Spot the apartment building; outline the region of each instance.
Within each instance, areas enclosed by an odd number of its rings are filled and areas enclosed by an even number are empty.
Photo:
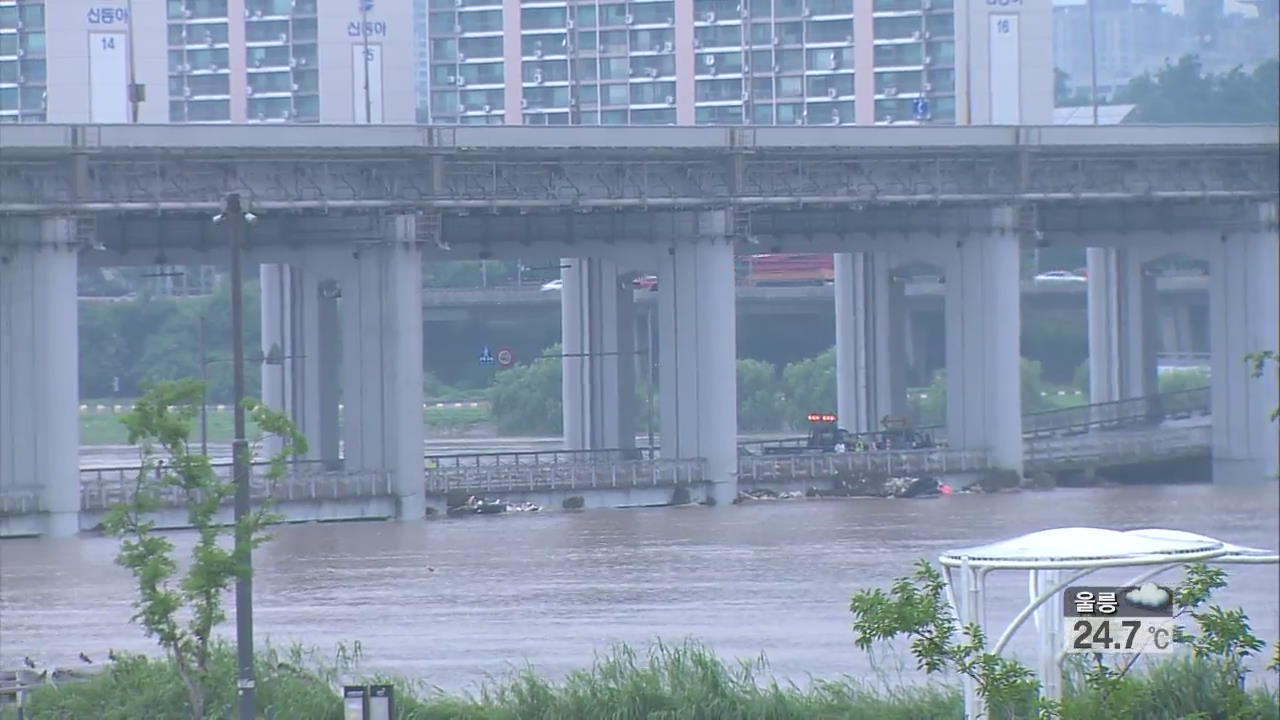
[[[520,0],[415,0],[420,17],[426,6],[428,114],[432,122],[451,124],[752,124],[756,125],[930,123],[1014,124],[1051,122],[1053,102],[1053,31],[1051,6],[1019,0],[962,0],[959,12],[950,0],[592,0],[588,2]]]
[[[415,121],[414,81],[415,73],[413,7],[407,0],[327,0],[0,0],[0,122],[193,123],[290,122],[355,123],[411,123]],[[130,93],[131,81],[139,87],[136,103]]]

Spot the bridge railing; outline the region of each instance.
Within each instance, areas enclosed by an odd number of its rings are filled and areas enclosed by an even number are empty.
[[[680,487],[702,482],[704,461],[700,459],[679,459],[675,460],[623,460],[604,465],[594,465],[587,463],[547,463],[543,464],[459,466],[430,469],[425,473],[426,492],[435,494],[462,491],[479,495],[523,491],[579,490],[615,488],[624,489],[644,487]]]
[[[1026,438],[1158,422],[1165,419],[1179,419],[1210,413],[1209,388],[1204,387],[1117,401],[1028,413],[1023,415],[1023,434]],[[740,452],[763,454],[769,448],[787,448],[799,453],[805,452],[808,439],[805,435],[788,438],[739,442]],[[918,432],[926,434],[945,446],[945,425],[930,425],[913,428]],[[851,442],[863,441],[868,447],[879,433],[859,433],[850,435]]]
[[[127,482],[136,482],[141,469],[141,465],[128,465],[126,466],[109,466],[90,468],[80,468],[79,473],[82,484],[114,479],[118,479]],[[286,463],[288,474],[335,471],[340,470],[341,462],[322,460],[293,460]],[[213,470],[221,479],[228,480],[233,477],[233,463],[229,460],[220,460],[209,463]],[[251,478],[270,466],[270,461],[254,461],[250,467]],[[158,463],[149,469],[153,479],[158,479],[164,470],[171,466]]]
[[[745,441],[739,442],[739,457],[748,457],[758,454],[763,455],[768,449],[789,449],[799,453],[807,451],[808,436],[798,436],[785,438]],[[875,432],[849,434],[850,451],[860,443],[869,451],[875,450],[874,443],[882,433]],[[912,430],[929,436],[937,442],[942,440],[941,434],[946,430],[944,425],[928,425],[919,427],[913,427]]]
[[[1023,434],[1030,437],[1121,427],[1147,423],[1153,424],[1169,418],[1180,418],[1209,414],[1209,388],[1204,387],[1108,402],[1030,413],[1023,416]]]
[[[910,474],[943,474],[985,470],[989,467],[986,450],[933,448],[915,450],[757,456],[744,456],[739,459],[739,482],[753,482],[829,478],[844,474],[861,474],[895,476]]]
[[[446,454],[426,455],[424,459],[427,470],[439,469],[492,466],[549,465],[585,465],[657,460],[658,454],[657,449],[641,448],[587,450],[561,450],[498,452],[467,454]]]
[[[12,486],[0,489],[0,516],[13,515],[18,515],[42,511],[42,490],[37,487]]]
[[[1043,438],[1032,440],[1025,449],[1024,461],[1028,469],[1051,469],[1056,467],[1113,463],[1121,459],[1140,462],[1202,455],[1209,450],[1212,438],[1212,428],[1208,426],[1163,429],[1159,432],[1120,434],[1091,434],[1086,436]]]
[[[382,471],[364,471],[350,472],[325,470],[322,462],[297,463],[290,471],[280,478],[273,480],[260,474],[250,476],[250,493],[253,500],[260,501],[270,498],[278,502],[312,500],[341,499],[387,495],[392,493],[390,476]],[[137,468],[109,468],[98,470],[86,478],[87,471],[82,471],[81,494],[81,510],[104,510],[133,497],[138,488]],[[145,490],[164,507],[178,507],[186,504],[185,493],[178,487],[146,485]]]

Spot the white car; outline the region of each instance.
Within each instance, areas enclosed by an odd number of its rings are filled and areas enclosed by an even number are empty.
[[[1067,271],[1048,271],[1037,275],[1033,278],[1037,282],[1069,282],[1082,283],[1087,282],[1087,277]]]
[[[554,279],[540,286],[542,291],[558,291],[562,290],[563,283],[562,279]]]

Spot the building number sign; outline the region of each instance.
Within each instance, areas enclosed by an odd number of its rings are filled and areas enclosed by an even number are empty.
[[[102,7],[88,9],[87,18],[89,23],[106,25],[117,24],[126,24],[128,21],[128,13],[126,9],[121,7]]]
[[[374,36],[387,36],[387,23],[382,21],[375,22],[369,21],[362,23],[358,21],[353,21],[348,23],[347,28],[347,33],[349,37]]]

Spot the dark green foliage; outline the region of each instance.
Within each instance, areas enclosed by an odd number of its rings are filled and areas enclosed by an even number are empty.
[[[807,428],[806,416],[810,413],[835,413],[837,409],[835,348],[833,348],[817,356],[787,365],[783,371],[784,390],[789,407],[788,417],[791,428]]]
[[[211,296],[199,298],[141,298],[131,301],[107,303],[82,303],[80,310],[80,381],[82,397],[107,398],[116,395],[112,388],[113,376],[120,379],[120,397],[137,396],[145,383],[200,377],[199,335],[200,317],[206,316],[206,351],[208,359],[209,402],[226,403],[231,399],[232,367],[230,363],[230,294],[224,286]],[[252,283],[245,286],[244,305],[246,355],[260,355],[259,303],[259,289]],[[259,395],[260,375],[255,364],[249,364],[246,374],[247,395]]]
[[[555,435],[563,432],[561,346],[557,344],[545,349],[543,356],[498,372],[488,394],[492,415],[500,435]]]
[[[738,426],[739,432],[780,430],[783,425],[787,413],[782,384],[773,365],[764,361],[739,358],[737,362],[737,406]]]
[[[1238,67],[1222,74],[1205,73],[1197,55],[1186,55],[1152,73],[1146,73],[1133,79],[1117,98],[1118,102],[1138,105],[1125,121],[1136,123],[1260,123],[1275,124],[1280,117],[1280,96],[1277,89],[1280,78],[1276,59],[1267,60],[1250,72]]]

